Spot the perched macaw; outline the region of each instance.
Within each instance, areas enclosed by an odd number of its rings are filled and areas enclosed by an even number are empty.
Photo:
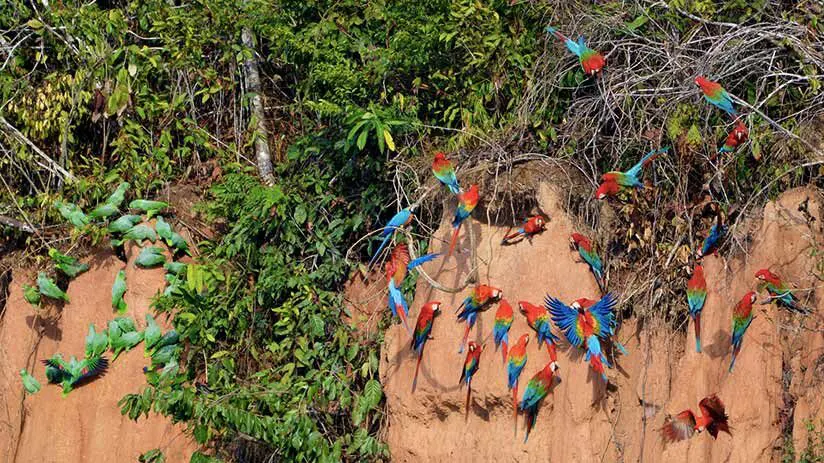
[[[504,299],[500,303],[496,312],[493,330],[494,341],[496,350],[502,346],[502,361],[506,363],[508,347],[508,333],[514,320],[513,310],[508,301]]]
[[[626,172],[612,171],[603,174],[601,178],[601,184],[595,194],[596,199],[603,199],[609,196],[614,196],[620,191],[632,188],[642,188],[643,184],[640,179],[639,176],[643,168],[659,156],[668,152],[669,147],[654,150],[648,153],[636,164]]]
[[[700,327],[700,314],[707,298],[707,286],[702,265],[699,264],[695,266],[693,274],[687,284],[687,296],[690,316],[693,320],[694,324],[696,347],[696,352],[701,352]]]
[[[698,254],[698,257],[701,258],[711,253],[717,253],[717,249],[721,240],[723,239],[729,227],[725,224],[722,224],[719,216],[718,222],[712,226],[708,235],[705,239],[702,245],[702,248]]]
[[[410,329],[407,322],[409,307],[401,291],[401,286],[409,271],[437,257],[441,254],[428,254],[410,261],[408,246],[403,243],[399,243],[392,251],[389,259],[385,265],[385,270],[388,283],[388,304],[393,316],[399,317],[408,332]]]
[[[472,184],[469,189],[458,194],[458,204],[455,212],[455,216],[452,223],[453,233],[450,243],[449,250],[447,257],[452,256],[462,224],[467,218],[469,218],[472,212],[477,205],[479,200],[479,196],[478,185]]]
[[[677,442],[690,438],[697,432],[708,431],[713,438],[717,438],[718,433],[722,431],[731,434],[724,405],[717,396],[713,394],[700,400],[699,407],[702,415],[698,417],[689,409],[681,412],[674,417],[668,415],[663,426],[659,430],[665,443]]]
[[[741,120],[737,118],[736,124],[732,131],[728,135],[723,146],[719,150],[719,154],[730,153],[734,151],[740,144],[745,142],[748,138],[748,130]]]
[[[465,383],[467,387],[467,392],[465,406],[465,419],[468,419],[469,409],[471,397],[471,382],[474,375],[479,368],[480,357],[484,347],[472,341],[470,341],[468,345],[468,351],[464,363],[459,383],[462,387]]]
[[[518,383],[520,375],[527,361],[526,347],[529,341],[529,334],[523,334],[509,351],[507,361],[507,368],[508,388],[513,391],[513,411],[517,426],[518,398]]]
[[[586,75],[595,75],[601,71],[605,64],[605,59],[600,53],[587,47],[584,36],[579,36],[578,41],[576,42],[566,37],[551,26],[547,26],[545,29],[547,33],[552,34],[562,42],[564,43],[568,50],[577,56]]]
[[[383,240],[370,261],[368,268],[371,268],[375,261],[391,238],[396,230],[410,223],[413,219],[413,215],[410,209],[406,208],[398,212],[392,217],[384,228],[381,233]]]
[[[531,217],[524,222],[523,226],[511,233],[506,235],[502,240],[502,244],[509,244],[511,240],[520,237],[530,239],[535,235],[544,231],[545,227],[545,218],[539,215],[536,215]]]
[[[518,303],[520,312],[525,315],[528,324],[537,334],[537,340],[539,349],[545,342],[552,362],[557,362],[557,352],[556,345],[559,338],[552,333],[549,313],[544,307],[534,305],[526,301],[519,301]]]
[[[779,305],[803,314],[808,314],[812,311],[808,308],[803,306],[794,295],[791,290],[781,279],[778,275],[767,269],[762,269],[756,272],[755,277],[760,281],[759,286],[760,290],[766,289],[772,298],[776,299]]]
[[[481,284],[475,287],[470,294],[464,300],[457,310],[458,321],[466,321],[466,328],[458,352],[462,353],[470,331],[477,319],[478,313],[487,309],[490,304],[497,301],[502,297],[503,293],[500,289]]]
[[[601,292],[605,293],[605,282],[602,262],[600,257],[595,251],[590,240],[582,234],[576,233],[570,234],[570,245],[573,249],[577,250],[582,259],[589,265],[590,269],[594,276]]]
[[[434,175],[441,183],[448,187],[451,192],[458,195],[461,191],[455,172],[454,166],[452,162],[446,158],[444,153],[439,151],[435,153],[435,157],[432,164],[432,170]]]
[[[757,297],[756,292],[752,291],[746,294],[737,304],[733,309],[732,320],[732,335],[731,342],[733,349],[731,362],[729,368],[729,372],[732,373],[737,356],[741,349],[743,341],[743,337],[746,331],[755,317],[752,312],[753,305]]]
[[[417,360],[415,372],[412,385],[412,391],[414,392],[416,388],[417,378],[424,348],[426,343],[430,338],[431,333],[435,316],[440,315],[440,307],[441,303],[436,301],[430,301],[423,305],[417,319],[412,342],[412,348],[417,354]]]
[[[551,392],[553,384],[554,374],[558,367],[557,362],[553,361],[546,365],[543,369],[534,375],[527,384],[523,397],[519,405],[519,409],[525,412],[526,432],[524,442],[527,442],[529,434],[535,423],[540,405],[544,398]]]
[[[551,315],[554,322],[573,346],[586,349],[586,355],[585,360],[589,362],[593,370],[601,375],[604,382],[609,382],[603,366],[612,367],[601,349],[600,339],[607,341],[613,333],[616,323],[614,311],[617,302],[612,294],[608,293],[600,300],[596,302],[585,298],[578,299],[568,306],[559,300],[549,296],[545,297],[545,306]]]
[[[734,107],[733,102],[729,94],[718,82],[710,81],[704,76],[698,76],[695,80],[696,85],[700,87],[705,99],[709,102],[727,113],[731,116],[736,117],[737,113]]]

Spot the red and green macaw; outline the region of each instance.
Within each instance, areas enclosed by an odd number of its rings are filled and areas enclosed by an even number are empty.
[[[453,233],[447,257],[452,256],[462,224],[467,218],[469,218],[472,212],[477,205],[479,200],[479,194],[478,185],[472,184],[469,189],[458,194],[458,204],[455,212],[455,216],[452,223],[453,229]]]
[[[812,310],[802,305],[794,295],[788,285],[785,284],[778,275],[767,269],[762,269],[756,272],[755,277],[760,281],[759,286],[759,290],[766,289],[772,298],[777,300],[778,304],[782,306],[802,314],[809,314]]]
[[[432,164],[432,171],[435,176],[443,185],[447,186],[452,193],[459,194],[461,191],[455,172],[454,166],[452,162],[446,158],[445,153],[439,151],[435,153],[435,157]]]
[[[709,102],[727,113],[732,117],[736,117],[737,113],[734,107],[732,99],[728,92],[717,82],[711,81],[704,76],[698,76],[695,80],[696,85],[700,87],[705,99]]]
[[[513,232],[506,235],[502,240],[502,244],[509,244],[513,240],[520,237],[532,240],[530,239],[535,235],[544,231],[545,229],[545,220],[543,216],[539,215],[535,215],[526,220],[522,226]]]
[[[467,391],[465,407],[465,419],[468,418],[471,395],[471,382],[474,375],[479,368],[480,357],[484,347],[483,346],[471,341],[468,345],[468,351],[464,363],[459,383],[462,387],[465,383],[467,387]]]
[[[518,383],[520,375],[527,361],[527,357],[526,348],[529,341],[529,334],[523,334],[509,352],[507,360],[507,366],[508,388],[513,391],[513,408],[514,416],[517,426],[518,398]]]
[[[464,300],[457,310],[458,321],[466,321],[466,328],[458,352],[462,353],[470,331],[477,319],[478,313],[487,309],[490,304],[497,301],[502,297],[503,293],[500,289],[481,284],[475,287],[470,294]]]
[[[536,331],[538,346],[540,349],[545,342],[552,362],[557,362],[557,343],[559,338],[552,333],[549,313],[544,307],[534,305],[526,301],[519,301],[518,304],[520,312],[525,315],[528,324],[532,329]]]
[[[607,197],[616,195],[619,191],[635,188],[642,188],[643,184],[640,179],[639,176],[643,168],[659,156],[668,152],[669,148],[665,147],[647,153],[639,162],[626,172],[612,171],[603,174],[601,178],[601,184],[595,194],[596,199],[603,199]]]
[[[602,351],[600,340],[609,341],[614,332],[616,321],[614,311],[618,301],[609,293],[596,302],[585,298],[578,299],[569,306],[550,296],[545,297],[545,305],[555,323],[571,344],[576,347],[586,349],[585,361],[590,362],[591,369],[600,374],[604,382],[609,382],[603,366],[612,367]]]
[[[696,432],[700,433],[705,430],[715,439],[719,432],[725,432],[731,435],[728,423],[729,418],[726,413],[724,403],[714,394],[702,399],[699,404],[702,415],[698,417],[689,409],[681,412],[674,417],[668,415],[663,426],[659,431],[665,443],[675,442],[685,440],[693,436]]]
[[[696,352],[701,352],[700,323],[700,315],[707,297],[707,286],[702,265],[698,264],[694,269],[693,274],[687,284],[687,296],[689,309],[689,313],[694,322],[695,337],[696,345]]]
[[[535,424],[539,408],[543,400],[552,390],[554,379],[554,374],[558,367],[557,363],[552,361],[532,377],[528,383],[519,406],[520,410],[524,411],[525,415],[526,431],[524,442],[526,443],[530,432]]]
[[[748,138],[748,130],[741,120],[737,118],[736,123],[733,129],[728,135],[723,146],[719,150],[719,154],[731,153],[742,143],[746,142]]]
[[[754,303],[757,297],[756,292],[750,291],[737,303],[733,310],[732,319],[732,337],[731,342],[733,349],[731,362],[729,368],[729,372],[732,373],[736,359],[741,349],[743,341],[743,337],[746,331],[755,317],[752,311]]]
[[[590,269],[594,276],[601,292],[605,293],[605,284],[602,260],[595,251],[590,240],[582,234],[576,233],[570,234],[570,245],[573,249],[577,250],[582,259],[589,265]]]
[[[392,237],[395,231],[411,222],[414,217],[409,207],[400,211],[393,216],[384,228],[381,233],[383,240],[377,251],[375,253],[370,261],[368,269],[371,269],[376,259]]]
[[[401,286],[406,277],[408,272],[421,265],[438,257],[440,254],[435,253],[425,255],[410,261],[410,257],[408,247],[405,243],[399,243],[392,251],[389,259],[385,265],[385,272],[388,284],[388,305],[393,315],[399,317],[408,332],[410,329],[407,322],[409,309],[408,305],[401,291]]]
[[[502,361],[506,363],[508,346],[508,333],[514,320],[513,309],[507,300],[503,299],[500,303],[496,312],[493,329],[494,341],[496,350],[500,347],[502,347]]]
[[[605,64],[605,58],[598,52],[589,48],[586,44],[583,36],[579,36],[578,41],[574,41],[566,37],[551,26],[547,26],[545,29],[547,33],[552,34],[558,39],[563,42],[569,51],[577,56],[582,67],[586,75],[595,75],[601,71]]]
[[[423,305],[418,316],[412,342],[412,348],[417,354],[417,360],[415,372],[412,385],[412,391],[414,392],[416,388],[417,378],[424,348],[426,343],[430,338],[434,320],[435,317],[440,314],[440,307],[441,303],[436,301],[430,301]]]

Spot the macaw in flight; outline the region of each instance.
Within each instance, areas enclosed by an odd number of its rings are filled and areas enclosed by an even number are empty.
[[[754,303],[757,297],[756,292],[750,291],[737,303],[733,310],[732,319],[732,335],[731,342],[733,349],[731,362],[729,368],[729,372],[732,373],[736,359],[742,347],[743,337],[745,333],[755,317],[752,311]]]
[[[759,289],[766,289],[772,298],[777,300],[778,304],[794,311],[805,315],[811,313],[810,309],[802,305],[792,292],[788,285],[783,282],[779,276],[767,269],[762,269],[756,272],[755,276],[759,281]]]
[[[603,174],[601,178],[601,184],[595,193],[595,197],[600,200],[610,196],[615,196],[620,192],[632,188],[642,188],[643,184],[640,179],[639,176],[643,168],[654,160],[659,156],[668,152],[669,148],[667,147],[654,150],[649,152],[636,164],[626,172],[612,171]]]
[[[681,412],[674,417],[667,416],[663,427],[659,430],[665,443],[675,442],[685,440],[691,437],[697,432],[707,431],[715,439],[720,431],[732,435],[728,423],[728,418],[723,402],[714,394],[700,400],[699,407],[702,415],[698,417],[689,409]]]
[[[724,111],[732,117],[736,117],[737,115],[732,99],[728,92],[717,82],[711,81],[704,76],[697,76],[694,83],[699,86],[706,100],[710,103]]]
[[[467,387],[467,392],[465,406],[465,420],[468,419],[469,409],[471,397],[471,385],[472,379],[479,368],[480,357],[484,347],[472,341],[470,341],[468,345],[468,351],[464,363],[459,383],[461,387],[465,384]]]
[[[539,408],[543,400],[552,390],[554,379],[554,374],[559,368],[556,361],[551,361],[541,370],[532,377],[527,385],[522,399],[519,405],[519,409],[525,412],[526,432],[524,441],[526,444],[530,432],[535,424]]]
[[[535,215],[526,220],[522,226],[513,232],[506,235],[502,240],[502,244],[511,244],[513,240],[520,237],[531,240],[533,236],[544,231],[546,222],[543,216],[539,215]]]
[[[569,306],[550,296],[545,297],[545,305],[555,323],[571,344],[576,347],[586,349],[586,355],[585,360],[589,362],[591,367],[595,372],[600,374],[605,383],[609,382],[603,366],[612,367],[601,349],[601,340],[608,341],[613,334],[616,323],[614,311],[618,301],[609,293],[596,302],[585,298],[578,299]]]
[[[397,213],[392,217],[384,228],[381,233],[383,240],[377,251],[375,253],[370,261],[368,268],[371,269],[375,261],[394,234],[395,231],[411,222],[414,216],[410,208],[405,208]]]
[[[452,162],[446,158],[445,153],[439,151],[435,153],[435,157],[432,164],[432,170],[434,175],[443,185],[447,186],[452,193],[459,194],[461,191],[455,172],[454,166]]]
[[[687,284],[687,294],[689,313],[694,322],[694,326],[696,346],[696,352],[701,353],[700,322],[700,315],[707,297],[707,284],[704,276],[703,265],[697,264],[694,269],[693,274]]]
[[[411,345],[413,350],[417,353],[417,360],[415,372],[412,385],[412,392],[416,390],[417,377],[424,349],[426,343],[430,338],[431,333],[433,326],[434,318],[440,314],[440,307],[441,303],[437,301],[429,301],[422,307],[418,317]]]
[[[518,304],[520,312],[525,315],[528,324],[537,334],[538,347],[541,348],[543,343],[546,343],[551,362],[557,362],[557,343],[559,338],[552,333],[549,313],[544,307],[534,305],[526,301],[519,301]]]
[[[422,256],[410,261],[409,249],[405,243],[399,243],[392,251],[389,259],[385,265],[385,271],[388,284],[388,304],[393,316],[398,316],[408,332],[410,329],[407,322],[409,309],[408,305],[401,291],[401,286],[406,277],[408,272],[421,265],[438,257],[440,254],[435,253]]]
[[[493,327],[493,334],[496,351],[500,347],[502,347],[502,361],[506,363],[508,346],[508,333],[514,320],[513,310],[509,302],[504,299],[500,302],[497,310]]]
[[[590,76],[598,74],[603,68],[605,64],[605,60],[601,53],[589,48],[586,44],[584,36],[579,36],[577,42],[568,38],[551,26],[547,26],[545,29],[547,33],[552,34],[564,44],[570,52],[577,56],[581,65],[584,70],[585,74]]]
[[[600,257],[595,251],[590,240],[582,234],[576,233],[570,234],[570,247],[578,251],[581,258],[589,265],[590,269],[594,276],[601,292],[604,293],[606,288],[602,261]]]
[[[479,196],[478,185],[472,184],[469,189],[458,194],[458,204],[455,212],[455,216],[452,223],[453,230],[453,234],[451,239],[447,258],[451,256],[455,247],[462,223],[468,218],[469,218],[472,212],[477,205],[479,200]]]
[[[462,353],[470,331],[477,319],[478,313],[487,309],[489,305],[501,299],[504,294],[500,289],[481,284],[475,287],[470,294],[464,300],[456,311],[458,320],[466,322],[466,328],[458,352]]]

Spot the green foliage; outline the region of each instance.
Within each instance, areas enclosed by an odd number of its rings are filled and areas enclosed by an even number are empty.
[[[817,429],[811,419],[804,423],[807,433],[807,441],[805,447],[801,450],[795,449],[793,443],[792,436],[786,436],[783,451],[782,462],[787,463],[819,463],[824,462],[824,431]],[[823,421],[820,425],[824,425]]]

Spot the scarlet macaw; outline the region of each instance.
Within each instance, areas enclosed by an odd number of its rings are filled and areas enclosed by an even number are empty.
[[[396,230],[410,223],[413,219],[413,215],[411,209],[407,208],[400,211],[393,216],[381,232],[381,235],[384,239],[370,261],[369,266],[370,269],[381,252],[393,235]]]
[[[742,347],[743,337],[754,318],[752,311],[753,305],[757,297],[755,291],[750,291],[741,299],[733,309],[732,320],[732,335],[731,342],[733,349],[731,362],[729,368],[729,372],[732,373],[736,359]]]
[[[465,407],[465,419],[469,418],[468,417],[471,395],[471,382],[474,375],[479,368],[480,356],[484,347],[474,342],[469,342],[468,346],[468,350],[463,367],[459,383],[462,387],[465,383],[467,387],[467,391]]]
[[[719,150],[719,154],[730,153],[734,151],[740,144],[745,142],[748,138],[748,128],[742,123],[740,119],[737,119],[736,124],[732,131],[728,135],[723,146]]]
[[[520,312],[525,315],[528,324],[537,334],[538,347],[541,348],[542,344],[546,342],[548,352],[552,362],[557,362],[557,350],[556,345],[559,339],[551,331],[551,327],[549,314],[544,307],[534,305],[526,301],[519,301],[518,303]]]
[[[459,321],[466,321],[466,329],[458,352],[462,353],[470,331],[477,319],[478,313],[487,309],[490,304],[500,299],[504,293],[501,290],[487,285],[477,285],[472,291],[464,300],[456,312],[458,312],[457,316]]]
[[[452,255],[460,230],[462,224],[466,219],[470,217],[471,213],[477,205],[479,200],[479,193],[477,185],[471,185],[468,191],[461,192],[458,196],[458,204],[455,212],[455,216],[452,223],[453,229],[453,233],[447,257]]]
[[[545,221],[543,217],[539,215],[535,215],[526,220],[523,225],[515,231],[505,236],[502,240],[502,244],[510,244],[511,240],[519,237],[523,237],[529,239],[536,234],[543,232],[545,228]]]
[[[437,258],[440,254],[435,253],[425,255],[410,261],[408,246],[403,243],[399,243],[392,251],[389,259],[385,265],[385,271],[388,284],[388,304],[393,316],[398,316],[408,332],[410,329],[407,322],[409,309],[408,305],[401,291],[401,286],[406,277],[408,272],[424,263]]]
[[[587,47],[583,36],[579,36],[578,41],[576,42],[566,37],[551,26],[547,26],[545,29],[548,33],[553,35],[566,45],[567,49],[578,57],[581,65],[586,75],[594,75],[600,72],[605,64],[605,59],[600,53]]]
[[[737,116],[732,100],[728,92],[717,82],[711,81],[704,76],[698,76],[695,80],[696,85],[700,87],[705,99],[710,103],[721,109],[733,117]]]
[[[507,368],[508,388],[513,391],[513,411],[517,426],[518,399],[518,383],[520,375],[527,361],[526,347],[529,341],[529,334],[523,334],[509,352],[507,362]]]
[[[511,306],[507,300],[501,300],[497,310],[493,329],[494,341],[496,350],[502,346],[502,360],[506,363],[508,346],[508,333],[514,320],[513,311]]]
[[[668,152],[669,148],[665,147],[647,153],[639,162],[626,172],[612,171],[603,174],[601,178],[602,183],[596,191],[595,197],[600,200],[609,196],[613,196],[622,190],[630,188],[640,188],[644,186],[639,177],[643,167],[647,165],[660,155]]]
[[[696,352],[701,352],[700,329],[700,314],[707,297],[707,286],[702,265],[696,265],[692,276],[687,284],[687,296],[690,316],[693,318],[694,324],[696,347]]]
[[[759,287],[761,290],[766,289],[772,298],[776,299],[779,305],[785,307],[802,314],[808,314],[812,311],[808,308],[803,306],[794,295],[789,287],[782,281],[778,275],[767,269],[762,269],[755,273],[756,278],[760,280]]]
[[[439,151],[435,153],[435,157],[432,164],[432,171],[436,178],[443,184],[449,188],[452,193],[459,194],[461,190],[456,176],[453,163],[445,157],[444,153]]]
[[[667,416],[664,425],[660,429],[661,435],[665,443],[680,441],[690,438],[697,432],[708,431],[713,438],[717,438],[718,433],[722,431],[731,435],[724,403],[714,394],[702,399],[699,404],[702,416],[696,417],[692,410],[685,410],[673,417]]]
[[[582,259],[589,265],[590,269],[594,276],[601,292],[605,293],[605,283],[603,269],[603,265],[600,257],[595,251],[589,239],[583,235],[578,233],[572,233],[570,236],[570,245],[573,249],[577,250]]]
[[[604,382],[609,382],[604,370],[604,366],[612,367],[604,355],[601,349],[600,339],[607,341],[614,332],[616,323],[614,311],[617,302],[612,294],[608,293],[597,302],[584,298],[574,301],[570,307],[550,296],[545,297],[545,305],[555,323],[571,344],[576,347],[586,349],[586,355],[585,360],[589,362],[593,370],[601,375]]]
[[[535,424],[539,407],[544,398],[552,391],[554,373],[558,368],[557,362],[552,361],[532,377],[528,383],[521,401],[519,405],[519,409],[525,412],[526,432],[524,441],[526,444],[530,432]]]
[[[417,360],[415,373],[413,378],[412,391],[414,392],[416,388],[417,378],[424,348],[426,343],[430,338],[431,333],[435,316],[440,315],[440,307],[441,303],[436,301],[430,301],[423,306],[418,316],[413,338],[412,343],[412,348],[417,352]]]

